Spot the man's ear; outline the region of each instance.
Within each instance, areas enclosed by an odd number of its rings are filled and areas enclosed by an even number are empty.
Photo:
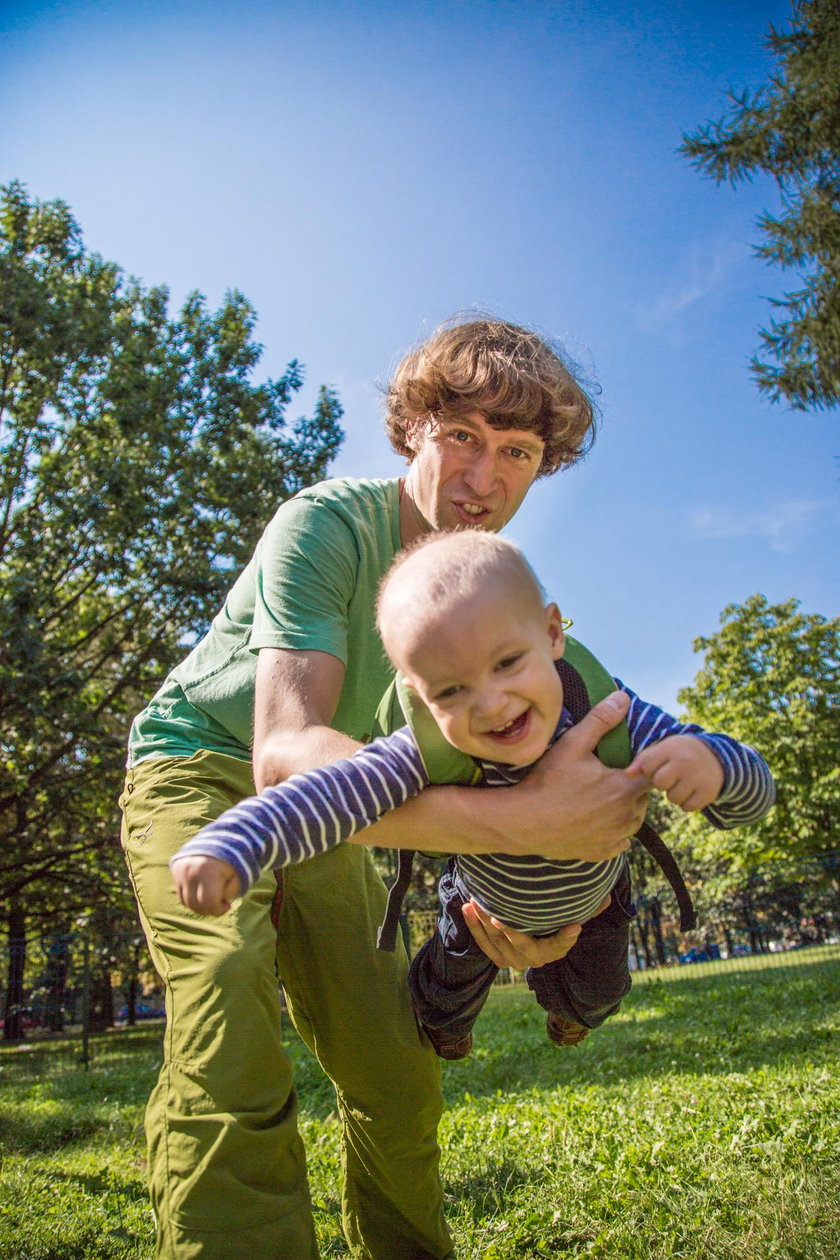
[[[551,602],[545,609],[546,628],[554,660],[559,660],[563,656],[565,648],[565,636],[560,611],[556,603]]]
[[[425,437],[432,427],[432,418],[428,415],[422,415],[409,417],[405,423],[404,434],[405,443],[414,455],[419,451]]]
[[[419,445],[419,434],[421,422],[418,417],[412,417],[406,420],[404,432],[406,446],[415,454]]]

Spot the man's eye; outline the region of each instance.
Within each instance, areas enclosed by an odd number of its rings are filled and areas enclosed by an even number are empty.
[[[468,431],[460,430],[454,430],[451,435],[457,443],[464,443],[470,441],[472,436]]]
[[[530,458],[529,453],[519,448],[512,447],[509,452],[514,459],[518,461],[525,461]]]

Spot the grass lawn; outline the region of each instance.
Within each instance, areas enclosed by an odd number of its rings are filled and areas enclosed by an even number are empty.
[[[447,1106],[441,1137],[448,1210],[460,1260],[526,1260],[592,1257],[613,1260],[834,1260],[840,1255],[840,1040],[840,948],[811,962],[804,952],[766,970],[698,973],[687,967],[637,985],[618,1016],[577,1048],[556,1049],[545,1039],[542,1015],[523,986],[496,989],[476,1031],[476,1048],[471,1059],[443,1067]],[[144,1190],[143,1103],[156,1071],[159,1027],[108,1033],[94,1042],[94,1064],[87,1073],[74,1064],[78,1043],[0,1047],[0,1256],[7,1260],[152,1260],[152,1228]],[[337,1130],[330,1087],[290,1027],[285,1040],[296,1065],[321,1251],[324,1256],[346,1255],[338,1219]]]

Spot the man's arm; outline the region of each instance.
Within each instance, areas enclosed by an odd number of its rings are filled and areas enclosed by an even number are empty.
[[[255,784],[258,792],[299,773],[351,755],[362,745],[331,726],[344,681],[345,667],[338,658],[321,651],[291,651],[264,647],[259,653],[256,671],[253,760]]]
[[[423,847],[446,852],[495,852],[540,855],[556,859],[604,861],[627,849],[632,835],[643,819],[647,801],[646,783],[604,767],[593,753],[599,738],[623,717],[628,699],[617,692],[592,710],[586,719],[556,743],[521,784],[493,791],[453,786],[431,787],[349,841],[392,848],[416,848],[421,837]],[[258,790],[308,769],[351,755],[361,745],[330,726],[339,700],[345,668],[337,658],[323,652],[262,649],[258,658],[255,698],[254,774]]]

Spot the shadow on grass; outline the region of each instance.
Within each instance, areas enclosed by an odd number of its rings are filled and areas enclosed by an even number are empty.
[[[89,1139],[102,1127],[95,1116],[80,1117],[69,1111],[47,1115],[16,1108],[4,1111],[0,1118],[0,1150],[13,1154],[32,1155],[40,1153],[46,1154]]]
[[[840,1003],[840,971],[835,960],[787,970],[705,978],[689,976],[658,983],[651,980],[631,991],[620,1012],[578,1046],[559,1049],[547,1042],[544,1014],[524,986],[495,990],[476,1028],[474,1053],[469,1060],[444,1066],[445,1095],[450,1105],[463,1101],[465,1096],[492,1095],[501,1090],[591,1085],[685,1073],[701,1076],[750,1071],[801,1061],[812,1067],[835,1062],[837,1038],[837,1016]]]
[[[518,1187],[533,1184],[533,1173],[525,1170],[514,1161],[503,1155],[496,1159],[477,1153],[468,1170],[454,1176],[444,1167],[443,1172],[445,1203],[457,1206],[458,1213],[465,1215],[476,1221],[480,1221],[503,1212],[507,1203]]]

